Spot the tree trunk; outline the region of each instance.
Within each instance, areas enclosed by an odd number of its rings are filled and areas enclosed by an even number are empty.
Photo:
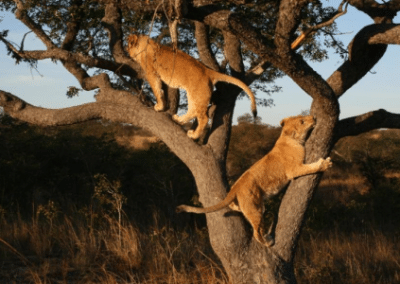
[[[212,247],[220,259],[229,276],[231,283],[296,283],[293,263],[294,255],[306,212],[321,175],[320,174],[300,178],[293,182],[288,189],[284,197],[279,211],[278,222],[276,229],[276,245],[270,248],[265,248],[253,239],[251,227],[240,213],[227,209],[207,214],[207,223]],[[200,200],[204,207],[216,204],[226,196],[226,186],[219,166],[210,154],[207,161],[201,162],[193,173],[195,178],[200,196]],[[315,135],[308,143],[307,149],[313,149],[312,155],[308,150],[307,161],[313,160],[317,157],[326,156],[330,149],[330,144],[321,141],[331,140],[335,121],[328,127],[323,127],[324,137]]]

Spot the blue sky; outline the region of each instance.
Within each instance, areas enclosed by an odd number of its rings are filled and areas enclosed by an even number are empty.
[[[38,65],[38,71],[31,69],[25,64],[16,65],[12,59],[7,56],[4,44],[0,42],[0,89],[10,92],[20,97],[33,105],[49,108],[60,108],[77,105],[93,101],[93,92],[81,92],[79,96],[69,99],[65,96],[68,86],[80,87],[78,81],[59,64],[55,64],[48,60],[40,61]],[[341,118],[352,116],[381,108],[391,112],[399,112],[400,102],[399,94],[400,88],[400,46],[389,46],[388,51],[378,64],[360,81],[354,86],[340,99],[341,109]],[[263,122],[273,125],[278,125],[280,120],[287,116],[299,114],[302,110],[310,109],[311,98],[303,91],[287,76],[274,82],[282,87],[282,91],[271,96],[275,106],[271,107],[259,107],[258,112]],[[361,28],[373,22],[368,17],[349,6],[348,13],[336,20],[340,31],[346,33],[339,37],[346,46]],[[0,12],[0,16],[3,20],[0,24],[0,30],[10,29],[8,39],[19,44],[23,35],[28,29],[15,18],[13,14]],[[321,63],[310,63],[310,65],[326,79],[341,65],[342,61],[337,55],[329,54],[329,59]],[[250,112],[250,102],[247,98],[237,101],[234,116],[234,124],[239,115]],[[39,49],[44,48],[39,39],[35,38],[33,34],[29,34],[24,49]],[[339,7],[340,1],[336,0],[328,2],[335,7]],[[396,16],[395,22],[399,22],[400,16]]]

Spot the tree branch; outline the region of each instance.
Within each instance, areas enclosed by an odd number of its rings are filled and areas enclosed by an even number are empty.
[[[301,34],[291,45],[291,49],[295,50],[300,47],[301,42],[311,33],[316,31],[317,30],[327,26],[332,25],[337,18],[347,13],[347,10],[348,2],[344,1],[342,1],[338,9],[338,13],[333,17],[329,20],[327,21],[311,27],[309,27],[304,31]],[[343,12],[343,5],[345,5],[345,9]]]
[[[400,25],[398,24],[379,24],[381,25],[376,25],[374,29],[370,29],[372,30],[366,32],[371,34],[367,34],[364,36],[369,37],[368,42],[368,44],[395,44],[400,45]]]
[[[80,7],[82,4],[82,0],[74,0],[72,4],[71,9],[75,10],[74,14],[72,15],[72,19],[71,21],[67,23],[67,32],[63,41],[61,45],[61,49],[68,50],[70,51],[72,48],[75,40],[80,28],[80,24],[81,22],[80,20],[82,12],[80,11]]]
[[[147,129],[162,140],[194,173],[198,167],[198,162],[208,149],[198,145],[191,139],[187,135],[180,125],[174,123],[168,114],[164,113],[156,112],[151,108],[147,108],[142,104],[137,96],[133,96],[129,93],[124,91],[119,91],[109,88],[103,88],[96,97],[96,102],[62,109],[47,109],[34,106],[7,92],[0,90],[0,104],[4,109],[5,112],[14,118],[36,125],[47,126],[67,125],[100,118],[117,122],[126,123],[130,123]],[[191,156],[186,154],[191,152]]]
[[[349,45],[349,59],[340,66],[327,80],[328,83],[334,91],[337,97],[341,96],[350,88],[369,72],[374,65],[381,59],[386,51],[388,43],[400,44],[400,26],[392,24],[374,24],[365,27],[357,34]]]
[[[274,42],[277,49],[279,53],[288,53],[290,50],[290,42],[295,31],[299,24],[301,18],[300,15],[301,10],[308,2],[304,0],[298,1],[284,0],[280,2],[279,11],[279,17],[276,25]]]
[[[340,120],[337,125],[334,136],[334,140],[337,141],[342,138],[348,136],[353,136],[370,131],[375,129],[386,128],[400,128],[400,114],[390,113],[383,109],[378,109],[380,110],[373,111],[357,116],[351,117],[344,119]]]
[[[28,28],[34,32],[39,39],[41,39],[48,49],[54,48],[56,47],[54,43],[51,40],[45,33],[42,28],[33,21],[27,14],[24,4],[21,0],[14,0],[15,4],[16,2],[17,8],[15,14],[17,19],[18,19],[25,24]]]
[[[195,36],[200,59],[205,65],[212,69],[216,71],[220,71],[220,67],[218,63],[212,53],[210,45],[209,34],[208,35],[209,30],[207,26],[203,23],[198,21],[195,21]]]
[[[109,44],[111,52],[116,62],[124,64],[129,66],[132,61],[126,54],[123,47],[123,43],[122,38],[123,38],[122,29],[122,20],[121,9],[116,6],[113,2],[106,5],[105,11],[105,15],[102,20],[104,26],[108,32],[110,41]]]
[[[392,23],[392,20],[400,9],[400,0],[394,0],[380,4],[373,0],[348,0],[349,4],[368,15],[373,19],[376,24],[385,23]]]
[[[233,112],[236,100],[237,97],[241,90],[237,87],[224,84],[217,84],[217,88],[223,88],[224,92],[218,89],[213,99],[216,106],[211,127],[211,134],[208,141],[208,145],[210,145],[218,162],[221,164],[222,172],[226,172],[225,168],[231,130]],[[224,40],[224,50],[225,56],[230,66],[231,71],[231,75],[240,79],[243,80],[244,74],[244,67],[242,59],[240,42],[234,35],[229,32],[223,32]]]

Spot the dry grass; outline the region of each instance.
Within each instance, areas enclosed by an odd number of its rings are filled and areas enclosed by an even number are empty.
[[[106,215],[102,223],[97,229],[91,228],[86,222],[79,219],[73,221],[68,218],[50,224],[36,220],[26,222],[19,219],[10,223],[2,222],[0,234],[0,283],[136,283],[226,283],[226,278],[220,265],[214,260],[208,257],[211,253],[202,251],[207,241],[203,231],[199,231],[196,235],[203,236],[201,241],[198,237],[190,237],[187,233],[174,231],[165,227],[151,230],[150,234],[142,234],[131,224],[127,222],[121,225],[113,218]]]
[[[27,221],[18,216],[7,220],[4,215],[0,215],[0,283],[31,283],[35,284],[52,283],[107,283],[132,284],[136,283],[151,284],[163,283],[167,284],[192,283],[216,284],[229,283],[222,267],[212,252],[205,229],[192,232],[178,231],[167,225],[158,226],[156,216],[153,228],[141,232],[131,223],[117,209],[112,212],[102,210],[92,211],[86,208],[67,216],[60,212],[49,201],[48,205],[36,208],[36,213],[32,219]],[[394,232],[385,233],[371,224],[365,222],[364,227],[345,232],[342,227],[326,228],[321,231],[306,228],[300,241],[295,263],[297,277],[299,283],[327,284],[340,283],[356,284],[361,283],[400,283],[400,236]],[[334,172],[330,175],[324,177],[316,198],[331,203],[349,204],[354,196],[368,190],[368,184],[363,177],[352,173],[342,179]],[[100,189],[107,186],[99,184]]]
[[[400,283],[400,253],[399,236],[387,236],[377,230],[369,233],[352,233],[348,235],[341,233],[336,230],[328,233],[303,238],[300,244],[300,248],[296,260],[296,270],[300,283],[326,284],[333,283]]]
[[[228,283],[221,266],[214,258],[210,258],[211,253],[205,230],[200,230],[191,234],[176,231],[167,227],[156,228],[145,234],[140,232],[126,221],[122,226],[114,219],[107,217],[98,229],[89,228],[82,220],[71,220],[65,217],[62,221],[54,222],[51,227],[48,223],[34,221],[26,222],[20,220],[10,223],[2,223],[0,251],[0,283],[132,283],[154,284],[163,283],[206,283],[217,284]],[[300,283],[326,284],[331,283],[400,283],[400,253],[399,236],[386,235],[376,229],[370,232],[345,234],[338,229],[318,234],[306,232],[301,239],[296,259],[296,272]]]
[[[81,210],[70,216],[66,216],[49,205],[38,208],[34,218],[27,221],[18,216],[7,220],[4,215],[0,215],[0,283],[31,283],[35,284],[54,283],[80,283],[159,284],[189,284],[193,283],[216,284],[229,283],[222,267],[211,251],[206,229],[189,232],[175,230],[166,225],[159,226],[156,221],[152,229],[140,232],[126,217],[120,219],[116,213],[112,214],[102,211]],[[346,283],[351,284],[366,283],[383,284],[400,283],[400,235],[395,232],[385,233],[366,221],[364,227],[345,232],[338,226],[320,231],[306,228],[300,241],[295,263],[298,283],[326,284]],[[350,202],[355,193],[361,194],[366,183],[361,176],[346,177],[341,180],[334,175],[326,177],[322,182],[318,198],[345,204]]]
[[[82,211],[71,213],[67,217],[48,204],[39,215],[36,210],[32,220],[24,220],[17,216],[11,217],[0,210],[0,283],[47,283],[80,283],[158,284],[199,283],[216,284],[229,283],[222,267],[210,248],[206,229],[189,232],[182,230],[178,231],[167,225],[154,225],[152,229],[146,228],[141,231],[124,216],[122,209],[123,199],[119,203],[104,194],[114,188],[117,194],[119,186],[102,182],[98,184],[100,188],[97,204],[113,210]],[[322,217],[323,229],[316,229],[317,225],[305,229],[301,237],[294,265],[299,283],[325,284],[342,283],[355,284],[362,283],[385,284],[400,283],[400,237],[398,228],[377,225],[377,220],[383,220],[381,215],[376,221],[367,218],[382,212],[362,216],[361,220],[362,227],[352,228],[351,215],[345,215],[351,212],[362,215],[367,209],[355,206],[366,204],[369,200],[358,203],[357,198],[363,196],[368,198],[372,185],[356,166],[343,167],[341,162],[324,175],[314,200],[319,206],[315,212]],[[400,179],[399,169],[387,170],[387,165],[382,164],[382,177],[389,179]],[[240,172],[242,165],[251,162],[239,159],[237,163],[231,165],[233,175]],[[392,182],[387,185],[397,190],[399,182]],[[253,153],[254,157],[264,155],[265,149]],[[331,208],[336,209],[340,206],[342,211],[332,211],[338,215],[332,216]],[[342,154],[342,158],[346,161],[352,157]],[[253,148],[244,144],[242,149]],[[394,202],[390,197],[384,200]]]

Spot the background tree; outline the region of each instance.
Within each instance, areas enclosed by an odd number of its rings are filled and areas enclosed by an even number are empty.
[[[178,91],[165,88],[169,103],[169,111],[159,114],[147,106],[153,103],[147,87],[140,90],[144,76],[137,63],[130,59],[124,49],[124,38],[130,33],[152,33],[163,43],[169,42],[171,23],[179,21],[179,48],[196,55],[208,67],[228,73],[262,90],[276,77],[286,74],[312,98],[310,113],[317,117],[317,125],[306,144],[306,163],[328,156],[335,142],[344,137],[383,127],[400,127],[400,116],[381,110],[338,121],[340,108],[338,99],[373,67],[385,53],[388,44],[400,44],[400,26],[391,22],[400,8],[400,0],[385,2],[350,0],[337,8],[322,8],[320,1],[259,1],[233,0],[229,1],[207,0],[148,1],[100,0],[96,1],[72,0],[68,1],[16,0],[2,0],[0,4],[2,9],[13,12],[45,45],[46,50],[25,50],[23,40],[18,47],[7,40],[7,31],[1,31],[0,38],[16,62],[24,61],[34,67],[38,60],[49,59],[59,61],[77,79],[84,90],[97,90],[96,102],[66,109],[52,110],[32,106],[10,93],[0,91],[0,104],[11,117],[39,125],[64,125],[100,118],[137,125],[146,128],[163,141],[186,165],[193,174],[203,206],[209,206],[223,199],[228,188],[225,165],[232,121],[232,113],[239,90],[232,86],[218,84],[213,98],[212,121],[209,132],[201,145],[188,138],[185,131],[170,119],[171,114],[176,112],[180,101]],[[295,283],[293,260],[306,211],[310,204],[321,175],[312,175],[294,180],[283,197],[279,210],[275,234],[276,244],[270,250],[260,246],[251,236],[250,228],[241,215],[225,216],[226,210],[206,215],[211,244],[233,283]],[[346,12],[346,5],[351,5],[372,18],[375,23],[362,29],[349,45],[344,63],[326,81],[309,66],[305,59],[322,60],[326,51],[319,44],[315,35],[324,34],[330,36],[335,28],[334,19]],[[330,45],[343,52],[340,42],[331,40]],[[71,89],[68,94],[76,96],[78,89]],[[267,100],[260,100],[259,104],[268,104]]]

